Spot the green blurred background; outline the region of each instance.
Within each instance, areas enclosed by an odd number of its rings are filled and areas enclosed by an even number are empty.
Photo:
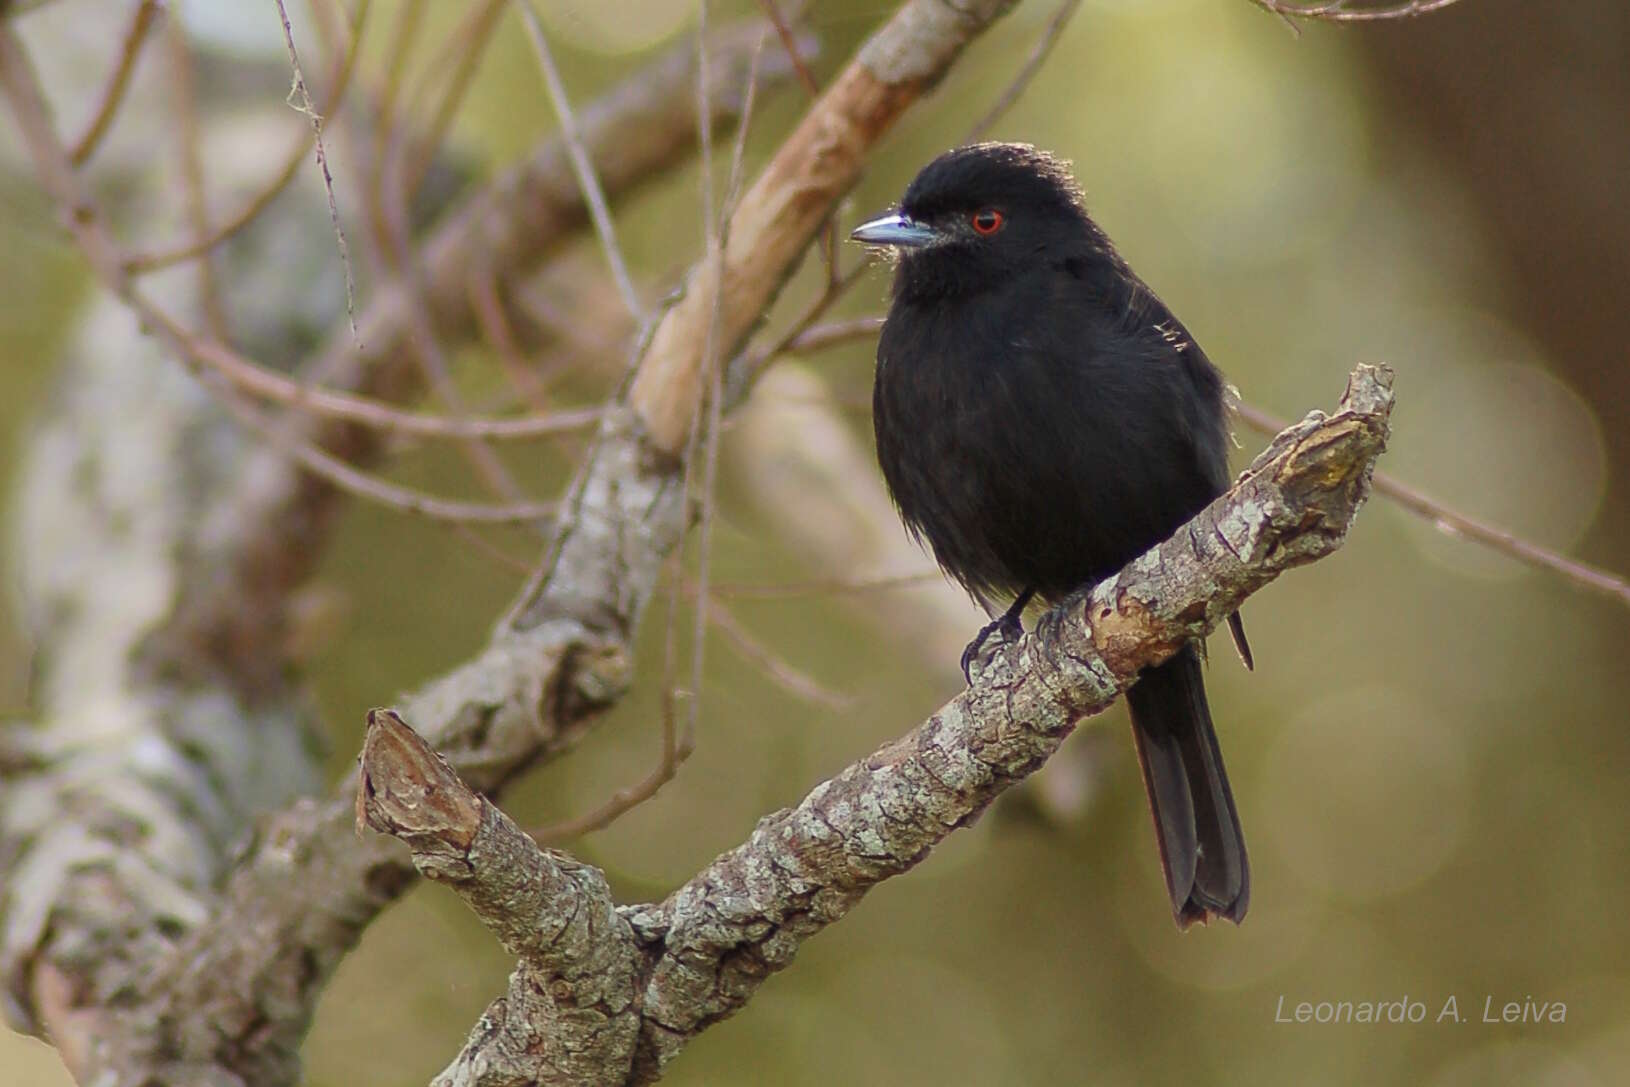
[[[1614,1085],[1630,1081],[1630,956],[1620,911],[1630,898],[1630,613],[1459,540],[1377,498],[1340,554],[1276,583],[1249,604],[1256,674],[1218,651],[1208,681],[1254,863],[1253,909],[1244,927],[1174,932],[1121,709],[1093,722],[1066,747],[1078,794],[1063,806],[1036,790],[1008,801],[812,942],[736,1018],[709,1031],[672,1066],[672,1084],[1247,1084]],[[1300,37],[1243,0],[1095,0],[1084,5],[1033,88],[992,134],[1037,143],[1072,158],[1094,214],[1251,403],[1288,416],[1333,404],[1355,362],[1386,361],[1397,370],[1398,409],[1384,468],[1463,510],[1618,570],[1630,568],[1630,339],[1630,12],[1621,1],[1470,0],[1431,18],[1360,28],[1308,27]],[[853,703],[838,711],[792,697],[726,647],[711,642],[697,753],[659,797],[576,847],[630,900],[660,896],[819,780],[912,725],[959,689],[954,656],[930,661],[889,628],[891,599],[828,595],[732,604],[753,635]],[[356,752],[363,712],[458,662],[481,643],[519,578],[440,528],[355,506],[320,578],[345,617],[313,668],[338,774]],[[503,954],[445,890],[422,886],[372,927],[325,996],[306,1049],[309,1084],[424,1083],[453,1053],[510,968]],[[14,168],[0,177],[0,447],[11,464],[88,288],[29,178]],[[1027,2],[994,29],[882,148],[844,223],[891,203],[922,162],[960,138],[1018,67],[1053,9]],[[530,821],[576,814],[644,772],[656,754],[660,621],[646,624],[643,682],[573,755],[517,786],[505,806]],[[667,0],[565,1],[547,15],[575,95],[585,99],[694,26],[694,5]],[[487,59],[455,140],[482,172],[511,161],[554,124],[518,24],[508,18]],[[800,545],[744,484],[728,434],[715,578],[761,585],[817,576]],[[697,253],[696,170],[615,209],[632,262],[653,296]],[[1278,1001],[1422,1001],[1421,1025],[1299,1025],[1274,1022]],[[869,2],[813,4],[824,78],[891,9]],[[67,1082],[54,1055],[37,1042],[0,1034],[0,1081],[29,1085]],[[0,604],[0,712],[24,709],[27,641]],[[871,380],[869,344],[812,360],[840,398],[863,398]],[[1565,1002],[1565,1024],[1483,1024],[1484,1000]],[[748,157],[760,163],[803,105],[795,89],[767,100]],[[269,5],[193,4],[200,28],[224,12],[276,34]],[[845,313],[879,312],[888,281],[879,271],[851,295]],[[452,471],[423,457],[406,463],[404,478],[441,484]],[[563,478],[557,463],[530,476],[545,495]],[[812,261],[792,288],[806,298],[821,274]],[[1451,996],[1466,1023],[1434,1021]],[[379,1053],[391,1053],[392,1079],[375,1079]],[[1243,432],[1240,465],[1263,444]]]

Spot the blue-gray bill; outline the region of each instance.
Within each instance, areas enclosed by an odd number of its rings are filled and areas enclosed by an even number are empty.
[[[899,213],[892,213],[870,220],[851,231],[850,239],[871,245],[910,248],[928,245],[937,238],[934,230]]]

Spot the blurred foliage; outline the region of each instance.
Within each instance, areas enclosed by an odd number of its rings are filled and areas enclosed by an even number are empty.
[[[1257,876],[1248,923],[1178,936],[1170,923],[1124,721],[1111,713],[1105,785],[1070,826],[1002,807],[817,939],[735,1019],[705,1034],[672,1068],[672,1084],[1372,1083],[1610,1085],[1630,1079],[1630,957],[1617,910],[1630,896],[1628,617],[1619,609],[1449,538],[1378,499],[1340,555],[1277,583],[1248,606],[1259,670],[1249,676],[1219,652],[1209,680]],[[1592,408],[1504,308],[1499,243],[1432,146],[1400,138],[1367,82],[1362,32],[1313,27],[1298,38],[1241,0],[1092,1],[1085,6],[1033,88],[992,135],[1043,144],[1073,159],[1095,215],[1250,401],[1287,415],[1333,404],[1352,363],[1385,359],[1399,372],[1394,442],[1383,466],[1461,508],[1558,547],[1575,544],[1598,517],[1611,465]],[[734,605],[755,635],[855,703],[839,713],[795,701],[716,640],[710,642],[698,752],[659,797],[577,847],[628,898],[659,896],[823,777],[908,728],[958,689],[953,660],[931,670],[894,642],[863,600],[821,597]],[[312,676],[329,721],[335,774],[354,757],[364,711],[460,660],[480,642],[520,577],[445,530],[356,506],[327,562],[321,584],[345,601],[344,631],[319,652]],[[372,927],[325,996],[306,1053],[313,1087],[373,1083],[380,1052],[390,1052],[396,1083],[423,1082],[449,1058],[510,969],[503,954],[448,893],[423,887]],[[1,441],[10,456],[70,325],[81,282],[24,179],[0,184]],[[852,202],[851,217],[889,205],[924,160],[957,141],[1021,62],[1051,9],[1026,3],[987,38],[889,142]],[[521,783],[505,802],[525,822],[582,812],[656,760],[663,604],[656,603],[642,637],[644,682],[572,755]],[[691,5],[665,0],[549,4],[568,79],[580,101],[692,24]],[[463,150],[495,165],[513,159],[552,124],[521,34],[500,32],[460,122]],[[701,240],[694,167],[618,209],[620,233],[646,282],[663,282],[693,257]],[[764,583],[808,577],[775,527],[726,481],[714,563],[718,580]],[[1429,1010],[1421,1026],[1276,1024],[1279,1001],[1419,999]],[[814,5],[825,76],[889,7],[850,0]],[[1565,1025],[1486,1025],[1484,998],[1567,1002]],[[870,386],[870,347],[856,345],[818,360],[834,386],[858,396]],[[761,163],[801,105],[791,90],[770,100],[757,120],[748,159]],[[22,704],[25,656],[12,623],[0,623],[0,708]],[[53,1083],[39,1046],[0,1037],[0,1067],[19,1059],[12,1083]],[[540,490],[559,487],[564,462],[521,450],[509,457]],[[887,294],[879,271],[846,302],[846,313],[877,312]],[[445,465],[405,463],[404,476],[441,484]],[[822,273],[812,258],[791,292],[807,298]],[[1466,1024],[1433,1022],[1452,995]]]

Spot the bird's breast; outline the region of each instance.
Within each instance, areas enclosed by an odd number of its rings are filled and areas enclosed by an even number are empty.
[[[1200,469],[1190,431],[1178,406],[1194,396],[1175,347],[1153,354],[1117,338],[1091,314],[1044,304],[1028,305],[1021,292],[992,305],[895,305],[880,340],[874,403],[878,455],[886,480],[907,524],[929,543],[941,565],[976,593],[1033,587],[1052,597],[1114,570],[1165,536],[1215,494]]]
[[[873,407],[878,456],[887,483],[907,525],[929,544],[941,566],[977,594],[1014,591],[1030,584],[1025,554],[1037,554],[1032,537],[1037,515],[1051,502],[1071,498],[1071,517],[1078,517],[1077,490],[1060,463],[1048,463],[1046,447],[1059,439],[1037,439],[1038,427],[1045,432],[1077,414],[1024,344],[1022,330],[1001,327],[964,307],[916,307],[891,313],[880,343]]]

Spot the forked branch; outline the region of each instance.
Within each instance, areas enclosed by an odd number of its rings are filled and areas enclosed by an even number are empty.
[[[767,815],[744,844],[719,858],[662,902],[613,910],[602,876],[558,853],[541,850],[478,796],[392,713],[371,714],[358,795],[359,819],[408,843],[421,873],[454,886],[521,962],[506,996],[492,1004],[437,1087],[502,1082],[637,1084],[650,1083],[694,1036],[743,1007],[766,976],[788,965],[804,940],[845,915],[871,887],[914,866],[956,828],[967,825],[1003,791],[1039,767],[1084,719],[1107,708],[1138,674],[1209,630],[1281,573],[1339,549],[1368,494],[1375,461],[1385,448],[1392,397],[1390,369],[1360,366],[1334,416],[1315,411],[1280,434],[1232,488],[1167,540],[1110,579],[1084,590],[1045,615],[1035,631],[1002,650],[968,689],[916,728],[813,789],[796,807]]]

